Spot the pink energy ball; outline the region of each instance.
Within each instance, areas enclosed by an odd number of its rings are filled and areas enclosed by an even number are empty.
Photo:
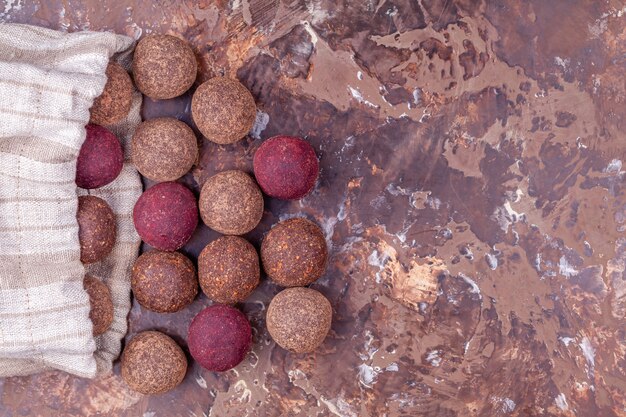
[[[289,200],[300,199],[309,193],[315,185],[319,172],[319,163],[315,151],[309,143],[302,139],[290,136],[276,136],[267,140],[259,147],[254,156],[253,164],[255,177],[259,185],[265,194],[278,199]]]
[[[117,178],[122,169],[124,159],[121,145],[118,139],[112,132],[101,126],[93,124],[89,124],[85,127],[86,131],[86,138],[79,152],[77,160],[76,176],[75,181],[78,186],[85,189],[93,189],[101,187],[110,183]]]
[[[164,182],[151,187],[142,194],[134,206],[133,219],[136,230],[144,242],[157,249],[165,251],[175,251],[184,245],[191,237],[198,223],[198,206],[194,195],[187,187],[175,182]]]
[[[201,366],[212,371],[222,372],[237,366],[245,357],[251,348],[252,340],[251,327],[247,318],[242,312],[235,308],[227,305],[215,304],[204,309],[192,320],[188,333],[188,344],[191,355]]]

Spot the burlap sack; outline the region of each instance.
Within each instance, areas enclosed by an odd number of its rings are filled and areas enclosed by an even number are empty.
[[[102,91],[106,82],[105,70],[111,56],[129,70],[133,39],[110,33],[63,33],[26,25],[0,24],[0,376],[30,374],[54,368],[85,377],[94,377],[96,373],[109,371],[120,350],[121,341],[127,330],[127,316],[130,306],[130,269],[137,255],[140,242],[132,224],[132,208],[141,192],[140,178],[134,168],[127,161],[121,174],[113,183],[98,190],[78,190],[74,182],[77,155],[84,139],[92,102]],[[76,214],[78,195],[88,193],[104,198],[116,213],[118,228],[117,242],[111,255],[102,262],[87,267],[89,272],[105,281],[111,290],[114,306],[114,321],[111,329],[102,336],[92,337],[88,297],[83,288],[85,269],[81,263]],[[121,139],[128,160],[129,140],[140,119],[141,94],[136,92],[128,119],[115,126],[107,126]]]

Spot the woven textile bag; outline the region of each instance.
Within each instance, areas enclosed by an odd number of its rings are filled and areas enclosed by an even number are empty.
[[[141,192],[139,173],[128,163],[130,138],[140,120],[141,95],[135,91],[131,111],[125,121],[107,127],[117,135],[125,149],[125,163],[121,174],[113,183],[96,190],[80,190],[74,183],[77,156],[86,134],[84,127],[89,122],[89,110],[95,98],[101,94],[106,82],[105,70],[111,57],[129,70],[134,42],[131,38],[111,33],[64,33],[27,25],[0,24],[0,376],[23,375],[50,369],[58,369],[83,377],[93,377],[97,374],[110,371],[114,359],[119,355],[122,340],[127,330],[127,317],[130,306],[130,269],[137,256],[140,241],[132,224],[132,209]],[[117,240],[112,253],[101,262],[84,267],[81,263],[76,216],[78,196],[85,194],[96,195],[106,200],[116,214]],[[89,312],[89,299],[82,286],[86,270],[106,283],[110,288],[114,306],[114,322],[106,334],[93,338]]]

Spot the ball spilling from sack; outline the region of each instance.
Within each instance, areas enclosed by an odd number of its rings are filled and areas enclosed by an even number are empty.
[[[123,167],[124,160],[122,148],[118,139],[112,132],[101,126],[90,124],[85,127],[86,131],[86,138],[81,148],[77,159],[76,176],[75,182],[79,187],[87,189],[94,189],[102,187],[114,181],[119,175]]]

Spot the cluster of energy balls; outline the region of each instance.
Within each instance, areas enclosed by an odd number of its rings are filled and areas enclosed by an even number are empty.
[[[308,142],[294,136],[276,136],[263,142],[253,157],[254,178],[241,170],[222,171],[209,178],[202,186],[198,201],[187,187],[176,181],[190,170],[198,158],[197,140],[193,130],[182,121],[166,117],[143,121],[132,136],[131,161],[143,176],[157,183],[144,192],[134,206],[133,217],[135,228],[142,240],[153,248],[139,256],[133,267],[131,284],[134,297],[143,308],[160,313],[176,312],[188,306],[197,296],[199,283],[201,290],[214,303],[197,314],[189,326],[187,342],[192,357],[207,370],[222,372],[237,366],[252,348],[252,331],[247,317],[232,305],[246,299],[259,284],[262,268],[270,280],[285,288],[275,296],[268,307],[266,321],[269,334],[281,347],[296,353],[312,352],[322,343],[331,326],[332,309],[329,301],[319,292],[306,287],[324,274],[329,253],[324,235],[318,225],[304,218],[293,218],[277,223],[267,234],[261,244],[260,257],[253,245],[240,236],[252,231],[260,223],[264,210],[263,193],[273,198],[293,200],[306,196],[315,186],[319,172],[319,164],[315,151]],[[192,121],[207,140],[223,145],[235,143],[245,137],[253,126],[256,116],[256,105],[250,92],[239,81],[225,77],[215,77],[201,84],[193,94],[191,108]],[[150,35],[140,40],[135,50],[132,71],[135,85],[145,95],[153,99],[171,99],[188,91],[196,81],[197,65],[193,51],[187,42],[169,35]],[[185,354],[172,338],[158,331],[144,331],[129,341],[121,357],[121,375],[131,388],[145,394],[158,394],[172,389],[183,380],[187,367]],[[84,177],[99,184],[113,180],[121,162],[119,141],[103,127],[90,125],[82,154],[89,155],[82,170],[80,156],[77,182]],[[100,124],[114,123],[110,115],[125,113],[119,108],[133,90],[129,75],[115,64],[110,64],[105,90],[90,112],[107,118]],[[193,262],[177,250],[187,243],[197,227],[199,217],[207,226],[223,235],[207,245],[200,253],[196,269]]]
[[[89,190],[103,187],[116,179],[123,168],[124,157],[122,147],[117,137],[102,125],[111,125],[124,119],[130,111],[133,89],[131,80],[127,72],[118,64],[112,63],[106,68],[107,86],[101,96],[96,99],[90,111],[90,122],[86,127],[86,138],[79,152],[77,160],[75,183],[78,187]],[[115,216],[111,208],[105,200],[92,195],[78,197],[77,221],[79,226],[80,258],[84,264],[96,263],[107,257],[113,249],[117,235]],[[103,335],[110,327],[113,321],[113,304],[109,288],[100,278],[87,274],[84,278],[83,285],[89,296],[91,306],[90,317],[93,324],[93,336]]]

